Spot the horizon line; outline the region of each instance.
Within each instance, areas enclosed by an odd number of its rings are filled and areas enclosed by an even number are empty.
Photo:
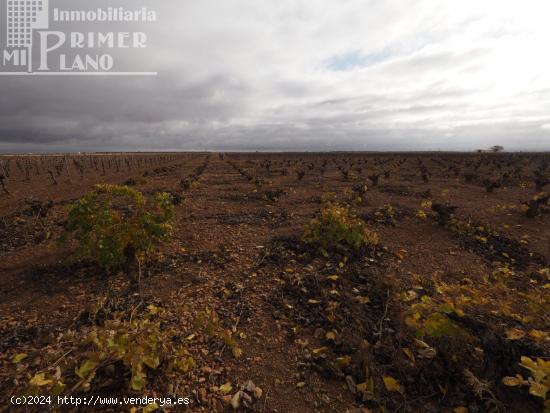
[[[90,154],[129,154],[170,153],[174,154],[181,153],[264,153],[268,154],[273,153],[282,154],[286,153],[293,154],[311,153],[316,154],[357,153],[383,154],[394,153],[445,153],[468,154],[492,154],[496,155],[503,154],[514,154],[518,153],[529,154],[545,154],[550,153],[550,150],[541,150],[537,151],[529,150],[524,151],[518,150],[503,151],[497,152],[486,150],[480,152],[477,150],[333,150],[329,151],[315,150],[283,150],[279,151],[275,150],[211,150],[187,149],[189,150],[152,150],[134,151],[130,150],[110,151],[71,151],[65,152],[61,151],[43,152],[0,152],[0,156],[27,155],[32,155],[79,154],[83,155]]]
[[[126,75],[131,76],[157,76],[159,72],[0,72],[0,76],[122,76]]]

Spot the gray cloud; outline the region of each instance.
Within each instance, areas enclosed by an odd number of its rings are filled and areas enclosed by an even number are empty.
[[[481,6],[473,0],[443,4],[435,0],[419,0],[405,3],[397,0],[354,0],[343,2],[312,0],[283,0],[276,2],[249,0],[187,0],[183,2],[142,0],[139,6],[130,0],[88,2],[69,0],[49,0],[53,6],[82,9],[123,6],[131,10],[144,5],[158,12],[158,22],[132,26],[149,33],[149,47],[142,53],[122,53],[118,64],[138,70],[158,70],[158,77],[0,77],[0,151],[147,150],[219,149],[224,150],[407,150],[446,149],[467,150],[499,144],[515,150],[550,150],[550,59],[540,49],[550,32],[542,17],[550,8],[544,1],[527,1],[528,5],[511,5],[489,0]],[[95,30],[126,30],[112,23],[93,26]]]

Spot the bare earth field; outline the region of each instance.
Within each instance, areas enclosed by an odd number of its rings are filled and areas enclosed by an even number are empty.
[[[234,411],[230,401],[237,399],[240,411],[273,412],[543,412],[545,399],[539,394],[548,383],[550,372],[533,391],[531,371],[519,365],[522,357],[549,362],[550,212],[547,198],[535,206],[534,196],[550,189],[543,180],[550,178],[550,154],[260,154],[184,154],[119,154],[29,157],[6,156],[9,177],[0,195],[0,411],[47,411],[48,406],[10,405],[10,396],[28,393],[31,380],[42,372],[44,381],[33,388],[40,394],[50,394],[53,377],[63,377],[62,395],[190,397],[189,406],[167,407],[160,411]],[[144,265],[141,291],[123,274],[108,275],[93,262],[74,256],[74,244],[58,244],[70,206],[98,183],[125,184],[151,197],[155,192],[170,192],[175,205],[176,221],[169,241]],[[174,331],[173,341],[183,344],[195,362],[184,374],[164,367],[146,368],[147,382],[141,390],[130,390],[130,370],[120,362],[102,366],[87,383],[75,372],[92,344],[86,342],[89,332],[125,310],[136,317],[143,312],[163,312],[160,329]],[[339,253],[324,255],[303,240],[304,225],[311,221],[326,203],[349,205],[379,238],[378,245],[353,256]],[[127,406],[52,407],[53,411],[130,411]],[[231,342],[206,327],[205,314],[215,318],[215,331],[229,331]],[[521,376],[526,382],[512,386],[503,384],[503,378]]]

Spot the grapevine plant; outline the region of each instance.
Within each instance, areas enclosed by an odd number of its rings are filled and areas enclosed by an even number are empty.
[[[305,227],[304,232],[304,240],[308,243],[314,245],[318,248],[322,255],[327,256],[331,251],[340,252],[347,252],[358,253],[367,247],[373,247],[377,245],[379,241],[377,233],[369,229],[363,220],[357,217],[354,211],[348,207],[330,203],[328,203],[321,210],[319,216],[310,221]]]
[[[104,326],[93,326],[85,339],[77,343],[76,351],[78,362],[74,369],[74,375],[68,370],[57,367],[55,373],[44,370],[35,374],[29,381],[22,395],[69,395],[76,392],[87,392],[104,386],[109,366],[119,366],[124,372],[121,377],[129,372],[129,389],[133,391],[143,391],[148,385],[148,372],[168,376],[175,373],[184,374],[196,367],[195,359],[189,353],[178,329],[168,326],[167,320],[173,319],[174,314],[151,303],[143,314],[136,314],[136,309],[112,313],[112,319],[106,320]],[[14,359],[14,363],[20,363],[27,354],[20,354],[18,359]],[[65,382],[78,380],[71,388],[67,388]]]
[[[71,234],[78,243],[80,255],[91,257],[109,272],[121,270],[137,258],[138,260],[150,253],[155,245],[166,239],[171,229],[174,216],[174,207],[168,193],[157,193],[152,201],[148,201],[142,193],[127,186],[111,185],[96,185],[95,189],[76,202],[70,210],[66,228],[67,232]]]

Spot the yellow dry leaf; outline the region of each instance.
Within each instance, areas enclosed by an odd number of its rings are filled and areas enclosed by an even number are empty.
[[[385,376],[384,375],[383,380],[385,386],[388,391],[396,392],[400,392],[401,390],[401,386],[398,380],[390,376]]]
[[[150,413],[155,411],[158,410],[159,407],[157,403],[152,403],[150,404],[149,404],[143,408],[143,413]]]
[[[545,385],[541,383],[533,382],[530,386],[529,393],[535,396],[545,399],[547,393],[550,389]]]
[[[25,353],[18,353],[20,354],[16,354],[12,359],[12,363],[17,364],[19,363],[27,357],[27,354]]]
[[[517,328],[513,328],[506,331],[506,335],[507,339],[512,340],[518,340],[522,338],[526,335],[525,331],[522,330]]]
[[[160,308],[152,304],[150,304],[147,308],[149,311],[149,313],[155,315],[159,313],[160,312]]]
[[[38,374],[37,374],[31,379],[29,383],[32,385],[40,387],[52,383],[52,380],[46,379],[45,377],[45,373],[40,373]]]
[[[339,368],[341,369],[346,367],[350,365],[351,361],[351,357],[349,356],[342,356],[344,357],[339,357],[336,359],[336,363]]]
[[[224,395],[229,394],[232,390],[233,388],[230,382],[228,382],[219,387],[219,392]]]
[[[332,341],[336,340],[337,335],[336,332],[332,331],[328,331],[325,336],[327,340],[332,340]]]
[[[312,350],[312,353],[316,355],[320,354],[326,351],[327,349],[327,347],[322,347]]]
[[[549,334],[546,332],[539,330],[533,329],[529,331],[529,335],[533,340],[538,341],[548,340],[549,338]]]
[[[502,383],[507,386],[519,386],[523,384],[523,380],[521,378],[508,376],[502,379]]]
[[[408,302],[412,301],[418,298],[418,295],[416,291],[412,290],[410,290],[406,291],[408,292],[402,293],[403,301]]]
[[[427,218],[427,217],[426,213],[422,210],[418,210],[416,214],[416,217],[422,220],[426,220]]]
[[[403,250],[401,250],[394,253],[394,254],[398,259],[402,261],[402,259],[403,261],[405,257],[405,253],[404,255]]]
[[[365,305],[363,304],[368,304],[370,301],[369,297],[360,296],[356,297],[356,298],[359,303]]]
[[[368,383],[364,382],[356,385],[356,390],[363,393],[367,391],[367,384]]]
[[[415,362],[415,358],[413,353],[410,349],[405,347],[406,348],[402,348],[402,350],[407,356],[414,365]]]

